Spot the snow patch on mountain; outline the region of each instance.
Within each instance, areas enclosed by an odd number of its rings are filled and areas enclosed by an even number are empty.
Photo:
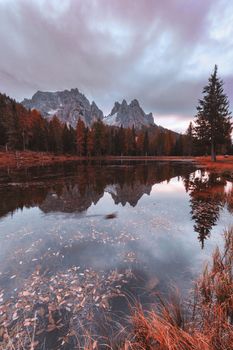
[[[103,121],[106,125],[113,126],[120,126],[118,122],[117,121],[117,113],[115,113],[115,114],[107,116],[108,117],[104,117]]]
[[[48,114],[52,116],[54,116],[58,111],[58,109],[50,109],[52,110],[48,111]]]
[[[38,91],[33,95],[31,99],[25,99],[21,102],[26,108],[31,109],[33,108],[39,111],[46,118],[50,119],[55,115],[60,119],[62,123],[69,123],[72,127],[76,127],[79,118],[83,120],[86,126],[90,127],[96,120],[102,120],[107,125],[120,127],[121,125],[125,128],[132,128],[133,126],[138,129],[144,126],[148,126],[155,125],[152,113],[146,114],[141,107],[139,103],[136,99],[132,100],[129,104],[124,99],[122,103],[116,102],[111,112],[108,116],[104,117],[103,112],[98,107],[94,101],[91,104],[88,99],[77,89],[72,89],[68,90],[53,92],[48,92]]]
[[[108,125],[121,126],[121,125],[125,128],[131,127],[140,128],[143,126],[149,126],[154,125],[154,119],[152,113],[146,114],[141,107],[139,103],[135,98],[134,100],[132,100],[130,104],[127,104],[126,100],[123,100],[121,104],[119,102],[115,102],[114,106],[111,112],[108,116],[105,117],[103,121]]]
[[[87,126],[91,126],[92,123],[98,119],[103,119],[103,113],[94,102],[90,103],[88,99],[77,89],[68,90],[53,92],[46,92],[38,91],[33,95],[31,99],[25,99],[21,102],[26,108],[30,109],[34,108],[41,112],[44,117],[50,119],[54,114],[64,123],[68,122],[74,127],[76,127],[78,119],[81,118]]]

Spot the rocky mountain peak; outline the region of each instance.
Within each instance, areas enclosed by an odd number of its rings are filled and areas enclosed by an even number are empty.
[[[139,103],[137,99],[135,99],[131,101],[130,106],[133,107],[140,107]]]
[[[80,117],[88,127],[96,120],[99,119],[103,119],[103,113],[97,106],[94,102],[91,105],[89,101],[77,88],[72,88],[74,89],[54,92],[46,92],[38,91],[33,95],[31,99],[25,99],[21,102],[26,108],[31,109],[35,109],[39,110],[44,117],[50,119],[56,114],[59,119],[64,123],[67,123],[74,127],[76,127],[77,122]]]
[[[92,100],[91,107],[96,108],[97,107],[98,108],[95,102],[93,101]]]
[[[110,115],[114,115],[117,111],[118,113],[118,111],[120,107],[120,103],[119,102],[115,102],[114,105],[114,106],[111,111]]]
[[[103,118],[103,113],[98,107],[94,101],[92,101],[91,108],[92,122],[93,122],[99,119],[102,120]]]
[[[115,102],[114,106],[111,112],[108,116],[105,117],[103,121],[108,125],[118,126],[129,127],[135,126],[135,128],[140,128],[143,126],[147,126],[154,125],[154,121],[152,113],[146,114],[141,107],[137,99],[132,100],[128,105],[125,99],[124,99],[121,104],[119,102]]]
[[[124,98],[121,103],[115,102],[110,114],[104,118],[102,111],[98,107],[94,101],[90,103],[86,96],[79,91],[77,87],[70,90],[51,92],[38,91],[33,95],[31,99],[23,99],[22,104],[28,109],[38,109],[45,118],[50,119],[55,115],[64,123],[66,123],[74,127],[76,127],[78,119],[81,118],[87,126],[91,126],[93,122],[99,119],[108,125],[128,127],[132,127],[133,126],[138,129],[144,126],[154,125],[154,121],[152,113],[146,114],[141,107],[137,99],[134,99],[128,104]]]

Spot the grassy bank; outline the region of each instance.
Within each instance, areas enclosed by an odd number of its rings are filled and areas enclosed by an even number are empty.
[[[225,156],[218,156],[216,162],[211,162],[210,158],[209,156],[201,157],[179,156],[118,156],[80,157],[76,155],[72,155],[64,154],[58,155],[51,153],[44,152],[22,151],[10,151],[8,152],[0,151],[0,168],[13,167],[11,168],[18,167],[29,167],[42,165],[46,165],[63,162],[85,160],[114,160],[118,161],[123,160],[140,160],[175,161],[183,161],[187,162],[187,161],[195,163],[198,167],[202,167],[209,170],[216,172],[233,171],[233,156],[223,157]]]
[[[193,161],[193,157],[168,157],[164,156],[159,157],[151,156],[146,157],[142,156],[138,156],[134,157],[130,156],[115,156],[93,157],[88,158],[86,157],[81,157],[74,155],[57,155],[49,153],[42,152],[22,151],[17,151],[15,152],[0,152],[0,168],[12,167],[11,168],[17,167],[19,168],[43,165],[47,165],[57,163],[70,161],[89,160],[164,160],[187,161]]]
[[[215,172],[221,173],[225,171],[233,172],[233,156],[223,157],[225,156],[217,156],[217,161],[215,162],[211,162],[209,155],[207,158],[207,156],[205,157],[195,157],[194,159],[196,164],[208,170]]]
[[[131,348],[136,350],[140,349],[177,350],[233,350],[233,228],[225,233],[225,247],[222,252],[217,248],[213,254],[212,262],[211,266],[206,266],[202,274],[196,283],[191,300],[187,303],[176,297],[169,303],[160,302],[154,310],[146,313],[139,307],[132,316],[133,336],[129,343]]]
[[[49,153],[40,152],[24,151],[17,151],[13,152],[0,152],[0,168],[4,168],[8,167],[13,168],[21,168],[34,166],[54,164],[54,163],[83,159],[81,158],[76,156],[66,155],[56,155]]]

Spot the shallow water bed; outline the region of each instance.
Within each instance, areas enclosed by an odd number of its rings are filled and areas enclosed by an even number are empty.
[[[123,163],[77,163],[1,173],[0,194],[1,198],[0,209],[1,216],[0,225],[0,313],[3,336],[6,328],[11,335],[17,334],[14,340],[16,345],[25,339],[25,329],[29,333],[34,330],[35,345],[39,348],[74,348],[75,341],[80,338],[84,328],[92,329],[94,335],[103,332],[98,326],[98,319],[103,317],[106,322],[111,318],[127,315],[127,301],[139,300],[145,305],[153,301],[155,293],[167,294],[171,285],[176,285],[185,296],[188,292],[194,279],[201,270],[204,262],[208,260],[216,244],[222,245],[222,231],[233,223],[232,210],[232,184],[220,176],[197,170],[189,163],[161,162],[125,162]]]

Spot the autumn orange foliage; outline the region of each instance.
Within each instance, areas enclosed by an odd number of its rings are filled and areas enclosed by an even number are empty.
[[[195,160],[196,163],[206,169],[209,170],[216,172],[231,171],[233,170],[233,156],[217,156],[217,161],[212,163],[209,157],[196,157]]]

